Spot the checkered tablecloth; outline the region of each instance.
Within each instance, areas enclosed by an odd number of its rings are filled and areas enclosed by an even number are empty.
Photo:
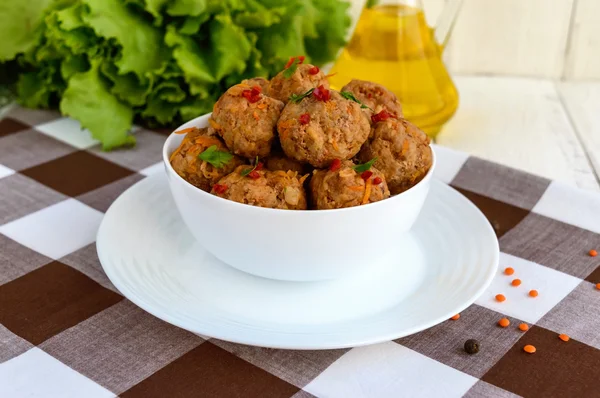
[[[0,397],[310,397],[513,397],[600,397],[600,291],[594,287],[600,280],[600,258],[587,255],[590,248],[600,250],[600,196],[442,148],[437,148],[439,163],[436,175],[471,199],[490,220],[499,238],[501,250],[500,269],[491,287],[456,321],[449,320],[418,334],[385,343],[351,349],[316,351],[290,351],[244,346],[196,336],[147,314],[120,295],[104,274],[96,254],[95,235],[104,213],[121,192],[150,174],[163,172],[159,154],[165,135],[141,128],[135,129],[139,144],[132,150],[105,153],[77,122],[54,113],[13,107],[0,123]],[[462,348],[465,339],[478,338],[482,347],[479,353],[469,357]],[[505,315],[512,323],[505,329],[496,324]],[[534,355],[522,352],[526,343],[538,348]],[[507,265],[516,269],[513,278],[501,273]],[[508,297],[502,304],[493,299],[498,292]],[[531,288],[540,291],[535,300],[526,294]],[[523,321],[531,327],[526,333],[516,327]],[[513,288],[510,283],[516,276],[523,285]],[[566,343],[558,338],[560,332],[572,338]]]

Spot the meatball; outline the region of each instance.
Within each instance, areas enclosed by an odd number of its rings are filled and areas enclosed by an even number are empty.
[[[305,170],[305,166],[301,163],[293,159],[288,158],[282,153],[273,153],[264,159],[265,164],[267,169],[273,171],[279,170],[284,171],[293,171],[302,174]]]
[[[257,86],[261,87],[263,93],[267,93],[269,85],[269,80],[266,79],[262,77],[255,77],[250,79],[246,79],[241,82],[241,84],[245,84],[252,87],[253,86]]]
[[[366,180],[359,173],[355,171],[353,162],[348,161],[344,161],[339,169],[334,171],[330,170],[315,170],[309,184],[312,207],[319,210],[351,207],[379,201],[389,197],[390,193],[384,175],[380,171],[373,167],[370,168],[371,175],[362,174]]]
[[[284,104],[278,100],[262,95],[260,86],[250,86],[243,84],[239,84],[232,87],[224,93],[214,105],[212,116],[209,120],[210,130],[218,133],[224,140],[226,145],[234,154],[248,158],[263,157],[269,154],[275,134],[275,126]]]
[[[271,79],[267,95],[287,103],[291,94],[301,94],[306,92],[311,89],[322,85],[322,86],[329,89],[329,84],[323,73],[319,68],[309,64],[299,64],[295,72],[289,77],[285,77],[286,68]]]
[[[244,163],[243,159],[235,155],[227,162],[219,167],[215,167],[209,162],[199,159],[198,155],[202,153],[211,146],[215,146],[218,151],[228,151],[225,145],[218,136],[213,135],[209,135],[207,129],[202,129],[195,129],[187,134],[178,148],[170,155],[170,162],[173,168],[180,176],[193,185],[205,191],[209,192],[213,184],[226,175],[230,173],[238,166]]]
[[[374,124],[372,137],[363,146],[357,157],[360,161],[365,162],[377,156],[374,166],[384,173],[391,192],[397,194],[408,189],[417,183],[425,176],[432,164],[432,152],[429,146],[430,140],[426,134],[405,119],[392,118]]]
[[[232,173],[222,178],[217,184],[213,186],[212,193],[220,197],[241,203],[262,207],[280,209],[302,210],[307,208],[306,194],[303,187],[303,183],[306,177],[298,178],[298,173],[290,171],[286,172],[282,171],[271,171],[265,170],[253,171],[254,176],[249,175],[245,176],[242,173],[253,166],[240,166]]]
[[[286,155],[303,163],[309,163],[313,166],[319,168],[327,167],[335,159],[350,159],[359,151],[361,146],[368,138],[370,131],[370,125],[367,117],[361,110],[360,105],[353,101],[345,99],[336,91],[323,89],[330,96],[328,100],[324,101],[315,95],[316,89],[310,97],[305,98],[298,103],[290,102],[285,107],[277,124],[281,145]]]
[[[402,107],[395,94],[390,91],[380,84],[356,79],[354,79],[344,86],[341,91],[350,92],[354,95],[356,99],[360,101],[372,110],[366,109],[369,116],[374,112],[377,113],[384,109],[391,113],[397,117],[402,117]]]

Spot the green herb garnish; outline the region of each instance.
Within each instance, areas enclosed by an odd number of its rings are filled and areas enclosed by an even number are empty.
[[[259,159],[257,155],[254,165],[254,167],[246,169],[245,169],[240,173],[243,177],[247,176],[253,171],[257,168],[259,161]]]
[[[352,168],[358,173],[361,173],[366,171],[369,170],[377,159],[377,157],[376,157],[365,163],[356,165]]]
[[[312,94],[314,90],[314,88],[311,89],[304,93],[299,95],[297,94],[293,94],[289,97],[289,101],[293,103],[298,103],[304,99]]]
[[[372,109],[360,101],[350,92],[347,92],[343,91],[339,93],[346,99],[351,100],[361,105],[361,109]]]
[[[216,168],[220,168],[224,167],[227,163],[233,159],[233,155],[230,152],[218,150],[217,145],[212,145],[204,151],[198,155],[198,158],[209,163]]]
[[[297,57],[293,60],[292,64],[283,71],[283,75],[285,78],[289,78],[296,72],[298,65],[303,61],[299,58],[301,57]]]

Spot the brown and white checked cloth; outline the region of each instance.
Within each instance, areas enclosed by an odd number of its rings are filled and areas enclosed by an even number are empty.
[[[121,192],[150,174],[163,172],[159,154],[165,135],[137,128],[138,146],[133,150],[104,153],[79,123],[51,112],[25,110],[15,106],[0,123],[0,397],[292,397],[455,397],[600,397],[600,291],[594,287],[600,280],[600,258],[587,255],[591,248],[600,249],[600,196],[442,148],[437,148],[439,163],[437,177],[457,188],[483,211],[497,231],[502,252],[500,268],[512,266],[523,283],[519,288],[509,286],[512,278],[499,272],[490,289],[456,321],[448,321],[415,335],[380,344],[352,349],[317,351],[290,351],[249,347],[200,337],[152,317],[120,295],[104,274],[97,258],[94,239],[104,212]],[[465,339],[480,339],[483,349],[471,357],[461,349]],[[506,314],[512,325],[504,330],[496,322]],[[526,343],[538,347],[532,356],[521,350]],[[507,301],[499,304],[492,299],[496,293],[505,293]],[[516,328],[521,321],[532,326],[526,333]],[[568,343],[558,339],[559,332],[572,336]],[[529,289],[538,289],[539,298],[527,297]]]

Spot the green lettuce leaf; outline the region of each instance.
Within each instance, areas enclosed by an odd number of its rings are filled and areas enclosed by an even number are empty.
[[[119,146],[135,144],[135,137],[128,134],[134,115],[132,108],[123,103],[109,91],[109,86],[101,74],[99,61],[94,61],[87,72],[74,74],[69,81],[60,103],[60,111],[64,114],[72,117],[80,122],[82,127],[90,130],[93,137],[100,141],[104,150],[109,150]]]
[[[17,54],[26,52],[33,48],[40,41],[42,33],[42,24],[46,7],[52,3],[52,0],[30,0],[26,1],[8,0],[1,0],[0,5],[0,61],[10,60],[14,58]]]
[[[202,14],[207,8],[207,0],[171,0],[166,10],[167,13],[172,16],[197,16]]]
[[[218,14],[211,22],[209,27],[211,32],[211,42],[212,50],[209,56],[210,64],[214,75],[218,81],[232,73],[242,73],[246,67],[246,62],[250,56],[252,46],[243,29],[233,24],[230,15],[224,14]]]
[[[306,50],[310,55],[313,62],[317,64],[323,64],[334,59],[339,49],[346,44],[345,35],[351,23],[351,20],[347,11],[350,6],[348,2],[341,2],[337,0],[310,0],[313,4],[313,10],[316,11],[313,15],[315,20],[314,25],[317,33],[316,37],[305,37],[305,42]]]
[[[186,35],[193,35],[197,33],[202,25],[210,19],[210,14],[206,13],[197,16],[189,17],[185,18],[183,22],[178,30],[179,33]]]
[[[145,9],[154,17],[155,21],[155,25],[161,25],[163,21],[163,11],[166,6],[169,2],[169,0],[146,0],[142,2],[146,4],[145,5]]]
[[[213,106],[219,96],[214,95],[204,99],[190,98],[183,102],[179,107],[179,112],[182,120],[187,121],[192,119],[196,117],[207,113],[212,112]]]
[[[217,82],[217,80],[212,73],[208,64],[208,54],[202,51],[194,39],[183,35],[177,32],[175,27],[169,25],[165,38],[166,44],[173,48],[172,53],[177,64],[184,73],[185,79],[189,86],[191,94],[198,95],[202,97],[207,97],[211,85]]]
[[[147,96],[150,94],[152,87],[151,80],[147,78],[140,78],[133,73],[120,74],[116,66],[109,62],[103,62],[100,67],[101,73],[112,82],[112,86],[109,90],[120,99],[133,106],[142,106],[146,101]]]
[[[132,72],[143,78],[161,68],[170,57],[169,52],[164,44],[161,30],[153,26],[144,19],[142,15],[131,10],[122,2],[118,0],[82,0],[89,10],[83,14],[84,21],[101,37],[114,39],[121,47],[120,58],[114,61],[122,74]]]
[[[17,91],[19,98],[19,103],[24,106],[32,108],[47,108],[49,105],[51,91],[46,85],[46,80],[40,73],[28,72],[20,75],[17,84]]]
[[[82,55],[70,55],[66,57],[61,61],[60,71],[62,78],[67,81],[76,73],[80,73],[84,72],[88,70],[90,66],[86,56]]]

